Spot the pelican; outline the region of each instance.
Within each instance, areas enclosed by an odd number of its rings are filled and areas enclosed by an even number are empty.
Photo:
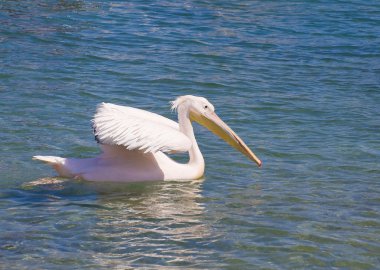
[[[98,157],[81,159],[75,158],[65,158],[53,156],[34,156],[33,159],[42,161],[52,166],[61,177],[80,179],[92,181],[134,182],[143,181],[166,180],[188,180],[199,179],[204,175],[205,163],[195,138],[191,122],[195,121],[204,126],[217,135],[257,164],[260,168],[262,163],[233,130],[218,117],[212,104],[206,98],[189,95],[179,97],[171,102],[172,110],[178,111],[178,123],[160,115],[136,108],[117,105],[109,103],[102,103],[98,106],[92,122],[95,137],[100,146],[102,152]],[[189,161],[185,164],[179,163],[170,158],[168,153],[189,152]]]

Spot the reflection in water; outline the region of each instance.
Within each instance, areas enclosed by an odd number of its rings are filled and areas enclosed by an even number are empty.
[[[22,186],[23,189],[32,189],[36,187],[39,187],[46,190],[61,190],[65,188],[65,184],[71,180],[55,177],[44,177],[46,178],[41,178],[33,181],[24,183]]]
[[[99,195],[98,203],[113,211],[97,209],[98,220],[97,227],[101,229],[93,233],[95,238],[113,239],[115,244],[112,253],[139,264],[159,260],[176,263],[194,263],[191,259],[195,252],[199,253],[195,245],[211,236],[207,225],[203,221],[203,206],[199,201],[201,197],[201,180],[191,182],[164,182],[141,185],[139,184],[129,185],[121,190],[117,195],[109,196],[110,187]],[[103,188],[96,183],[97,188]]]
[[[70,217],[70,221],[61,220],[57,221],[67,234],[67,228],[74,228],[70,231],[76,239],[77,244],[76,248],[88,256],[99,265],[105,266],[116,265],[126,267],[140,266],[145,264],[163,269],[169,265],[178,266],[187,266],[207,264],[215,265],[220,263],[217,256],[207,247],[216,241],[205,218],[204,209],[202,202],[201,187],[204,180],[175,182],[177,181],[127,184],[83,182],[68,181],[57,178],[44,178],[24,186],[25,189],[42,189],[48,192],[61,192],[65,194],[69,190],[76,190],[75,193],[84,194],[81,198],[65,198],[66,204],[71,206],[66,211],[73,212],[72,207],[81,208],[75,213],[79,218]],[[87,225],[85,231],[78,229],[76,222]],[[64,207],[59,207],[60,215],[65,216]],[[85,199],[87,194],[91,194],[90,199]],[[192,260],[196,257],[197,261]]]

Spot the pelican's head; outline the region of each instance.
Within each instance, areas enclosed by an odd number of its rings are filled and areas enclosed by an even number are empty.
[[[237,134],[225,123],[219,118],[215,112],[215,108],[206,98],[189,95],[185,96],[179,96],[176,100],[172,102],[172,109],[183,109],[188,111],[190,119],[204,126],[217,135],[236,149],[255,162],[261,168],[262,163]]]

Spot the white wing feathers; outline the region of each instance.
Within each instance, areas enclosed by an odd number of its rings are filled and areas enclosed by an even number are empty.
[[[191,142],[189,138],[181,132],[177,123],[171,120],[157,114],[135,108],[116,105],[108,103],[101,103],[98,107],[93,120],[94,133],[98,141],[103,144],[124,146],[129,150],[140,150],[146,153],[150,152],[154,153],[158,151],[167,152],[185,152],[189,150],[191,146]]]

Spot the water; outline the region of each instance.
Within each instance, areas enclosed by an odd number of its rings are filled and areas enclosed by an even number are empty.
[[[143,4],[139,1],[5,1],[0,2],[0,269],[334,269],[376,269],[380,263],[380,108],[380,5],[378,1],[186,1],[182,3],[155,1]],[[168,102],[183,93],[204,96],[214,104],[218,113],[245,141],[263,161],[262,170],[203,128],[196,126],[196,135],[206,161],[206,174],[200,181],[105,185],[55,178],[52,169],[30,159],[35,154],[81,157],[89,157],[100,153],[91,133],[90,120],[97,104],[104,101],[147,109],[175,119],[175,114],[170,112]]]

